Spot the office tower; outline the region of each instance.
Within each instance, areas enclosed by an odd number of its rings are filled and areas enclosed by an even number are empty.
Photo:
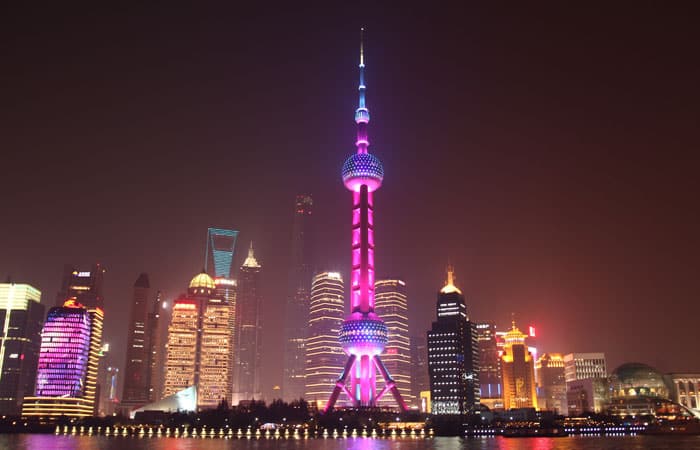
[[[235,360],[234,391],[235,389],[234,403],[241,400],[260,399],[262,395],[260,381],[260,362],[261,340],[260,312],[261,302],[260,284],[261,266],[255,258],[252,241],[247,256],[240,269],[236,310],[236,324],[235,328],[238,335],[236,340],[237,350]]]
[[[476,324],[470,321],[464,297],[460,289],[455,286],[453,268],[448,266],[446,284],[438,293],[436,306],[437,320],[433,322],[431,330],[427,332],[428,360],[432,409],[432,413],[439,415],[452,415],[472,412],[480,403],[479,368],[479,351]]]
[[[491,407],[502,407],[502,393],[501,372],[499,352],[496,339],[496,325],[493,323],[478,323],[476,326],[479,351],[479,377],[481,392],[481,401]]]
[[[19,415],[21,412],[23,397],[32,395],[35,386],[37,365],[41,343],[41,331],[44,319],[44,306],[40,302],[41,292],[28,284],[9,283],[0,283],[0,324],[4,324],[0,334],[0,415]]]
[[[61,284],[61,288],[56,297],[56,301],[55,306],[62,306],[66,299],[73,298],[78,302],[88,308],[104,308],[103,285],[105,269],[98,263],[91,266],[90,270],[86,270],[74,267],[70,265],[65,265]]]
[[[386,345],[383,361],[387,369],[392,375],[399,392],[408,405],[414,405],[414,398],[411,387],[411,344],[408,332],[408,315],[406,285],[404,281],[399,279],[385,279],[375,281],[375,311],[384,321],[388,330],[388,341]],[[391,399],[385,396],[378,402],[380,406],[390,406],[392,403]]]
[[[161,330],[162,326],[161,315],[163,305],[162,292],[158,291],[152,305],[152,310],[148,314],[147,323],[148,361],[149,378],[147,383],[149,387],[149,402],[153,402],[162,398],[163,384],[163,370],[165,359],[165,354]]]
[[[225,299],[216,297],[214,280],[207,274],[203,272],[193,278],[189,285],[188,294],[174,301],[171,323],[168,329],[168,345],[165,368],[164,396],[171,396],[192,386],[196,387],[197,407],[201,409],[214,408],[223,400],[230,401],[232,394],[232,384],[233,366],[231,358],[231,308]]]
[[[573,381],[594,378],[602,378],[607,377],[606,363],[604,353],[571,353],[564,356],[565,379],[567,383]]]
[[[557,353],[544,353],[535,361],[535,370],[539,375],[539,388],[541,400],[538,403],[540,408],[566,415],[568,410],[567,405],[566,383],[565,379],[564,360],[562,355]]]
[[[116,411],[119,400],[117,394],[119,368],[108,366],[103,371],[100,382],[100,401],[99,416],[112,416]]]
[[[306,324],[308,331],[305,348],[306,361],[305,392],[303,396],[308,402],[314,404],[320,409],[333,391],[333,384],[342,370],[346,359],[342,348],[338,341],[338,335],[342,327],[344,316],[344,284],[341,275],[336,272],[323,272],[314,276],[311,287],[311,295],[309,316]]]
[[[205,254],[205,272],[209,273],[209,261],[213,261],[214,271],[214,278],[222,277],[225,278],[231,278],[231,270],[233,257],[238,231],[225,229],[213,228],[208,228],[207,242],[207,246]]]
[[[44,323],[34,396],[25,397],[22,413],[24,417],[42,417],[56,419],[63,415],[67,417],[88,417],[96,414],[96,391],[104,314],[100,308],[87,308],[72,298],[64,302],[63,306],[51,308]]]
[[[313,201],[311,195],[297,195],[295,201],[291,255],[292,259],[285,310],[284,351],[284,370],[282,386],[282,393],[285,400],[290,401],[304,397],[305,389],[305,369],[306,357],[305,342],[307,335],[307,325],[309,318],[309,309],[312,265],[311,258],[311,248],[310,229],[312,217]]]
[[[332,408],[341,392],[345,392],[355,407],[375,407],[384,394],[391,392],[401,410],[407,410],[406,405],[393,379],[384,365],[380,356],[387,342],[387,327],[374,310],[375,305],[374,286],[375,277],[374,256],[374,217],[373,194],[381,185],[384,173],[380,160],[368,152],[369,143],[367,129],[370,117],[365,104],[364,60],[363,47],[361,38],[360,53],[360,63],[359,104],[354,116],[357,127],[356,153],[351,155],[345,162],[342,169],[342,177],[344,184],[352,193],[353,204],[352,213],[352,233],[351,244],[352,260],[350,306],[350,315],[341,327],[340,340],[348,359],[325,408],[325,412]],[[375,369],[380,372],[385,382],[385,387],[377,393]],[[350,385],[349,390],[345,385],[349,375]]]
[[[133,288],[129,326],[129,333],[127,337],[127,344],[123,391],[121,403],[125,408],[131,408],[149,403],[151,387],[149,383],[150,373],[150,345],[148,338],[150,334],[147,328],[148,322],[150,291],[149,276],[145,273],[141,273],[135,282]]]
[[[527,335],[520,331],[513,321],[512,328],[505,335],[503,351],[501,359],[503,399],[504,409],[521,408],[538,408],[535,380],[534,365],[534,360],[525,342]]]
[[[428,355],[426,335],[415,335],[410,337],[411,349],[411,383],[412,395],[415,400],[422,399],[421,392],[429,392],[430,386],[429,380],[427,354]]]

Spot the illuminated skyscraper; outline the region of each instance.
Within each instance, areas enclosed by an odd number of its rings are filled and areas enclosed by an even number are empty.
[[[124,407],[129,408],[138,407],[150,402],[150,394],[151,388],[149,384],[150,372],[150,343],[148,342],[149,330],[147,330],[150,293],[150,285],[147,273],[141,273],[135,282],[133,290],[127,345],[123,392],[121,402]]]
[[[102,416],[108,416],[113,415],[116,411],[119,401],[117,394],[117,390],[119,369],[115,367],[110,366],[105,368],[101,376],[100,387],[101,385],[99,415]]]
[[[209,264],[210,259],[213,263],[214,269],[214,277],[231,278],[231,270],[233,257],[238,231],[225,229],[213,228],[208,228],[207,243],[207,248],[205,254],[205,272],[208,272]]]
[[[479,349],[479,378],[481,390],[481,401],[486,403],[490,407],[498,407],[502,406],[502,389],[501,372],[499,351],[496,340],[496,327],[494,323],[478,323],[476,326]]]
[[[427,332],[428,360],[432,409],[432,413],[438,415],[452,415],[470,413],[480,402],[479,371],[479,353],[476,324],[469,320],[466,304],[461,291],[454,284],[453,268],[448,267],[446,285],[439,291],[437,299],[437,320],[433,322],[431,330]]]
[[[564,360],[562,355],[557,353],[544,353],[535,361],[535,370],[539,375],[539,393],[541,400],[537,400],[540,408],[566,415],[568,411],[567,402],[567,388],[565,379]]]
[[[426,335],[415,335],[410,337],[411,349],[411,386],[414,403],[420,400],[422,404],[421,392],[429,391],[430,387],[427,356],[428,355]]]
[[[574,381],[593,378],[603,378],[608,376],[606,366],[605,353],[596,352],[594,353],[572,353],[564,356],[565,378],[566,382]]]
[[[21,411],[23,398],[33,394],[35,386],[37,365],[41,343],[41,331],[44,319],[44,307],[40,302],[41,292],[28,284],[0,283],[0,324],[4,324],[0,334],[0,415],[19,415]]]
[[[411,344],[408,332],[408,314],[406,288],[405,282],[399,279],[386,279],[375,281],[375,311],[384,321],[388,330],[388,341],[386,345],[383,360],[387,369],[392,375],[399,392],[409,406],[415,402],[411,387],[412,382],[411,377]],[[379,406],[389,406],[393,404],[392,400],[386,396],[379,401]]]
[[[352,236],[351,240],[352,266],[350,285],[350,316],[345,320],[340,333],[340,341],[348,358],[347,362],[336,383],[325,410],[332,409],[341,392],[345,393],[355,407],[374,407],[387,392],[391,392],[401,410],[407,410],[406,406],[393,379],[384,365],[380,356],[387,342],[387,327],[375,311],[374,283],[375,279],[374,254],[374,218],[373,193],[381,186],[384,174],[380,160],[368,152],[369,143],[367,129],[370,117],[365,104],[364,59],[362,40],[360,50],[360,64],[359,103],[355,113],[357,128],[356,152],[345,161],[342,170],[342,178],[346,188],[352,191],[353,206],[352,213]],[[376,387],[376,369],[380,372],[385,382],[384,388],[378,393]],[[349,389],[345,384],[350,377]]]
[[[308,331],[305,348],[306,363],[305,392],[303,396],[308,402],[313,403],[322,408],[332,391],[334,383],[345,362],[345,356],[342,348],[338,341],[338,337],[344,318],[344,284],[341,275],[336,272],[323,272],[314,276],[311,287],[310,313],[307,323]]]
[[[181,297],[174,302],[171,323],[168,330],[168,343],[164,389],[163,396],[169,396],[196,385],[198,409],[214,408],[223,400],[230,401],[232,394],[232,384],[233,366],[231,358],[231,309],[225,299],[216,297],[214,280],[207,274],[203,272],[193,278],[189,286],[187,296]]]
[[[297,195],[295,201],[292,241],[292,262],[289,277],[288,293],[285,308],[285,327],[284,370],[282,388],[282,393],[285,400],[290,401],[304,397],[305,389],[305,367],[306,359],[305,342],[307,335],[307,324],[309,317],[309,309],[312,265],[311,260],[311,247],[310,230],[312,214],[313,201],[310,195]]]
[[[236,310],[236,324],[235,328],[238,335],[236,342],[238,350],[235,355],[234,390],[234,402],[242,400],[258,399],[262,397],[260,381],[260,362],[261,340],[260,311],[261,302],[260,285],[261,266],[255,258],[252,241],[247,256],[240,270]]]
[[[162,292],[158,291],[154,300],[151,311],[148,315],[146,328],[147,332],[149,371],[148,385],[149,387],[149,403],[161,399],[163,388],[163,379],[165,355],[161,329],[163,326],[161,316],[163,305]]]
[[[104,315],[100,308],[87,308],[73,298],[66,301],[63,306],[50,309],[42,331],[42,340],[38,366],[36,384],[34,396],[25,397],[22,414],[27,417],[38,416],[56,419],[63,415],[70,417],[86,417],[96,415],[96,387],[101,346],[103,319]]]
[[[512,329],[506,333],[501,362],[503,390],[503,401],[504,409],[533,407],[538,409],[534,367],[534,359],[525,342],[527,335],[521,332],[513,321]]]
[[[99,264],[95,264],[88,270],[80,269],[69,265],[65,265],[62,279],[61,288],[56,297],[56,306],[62,306],[66,299],[70,298],[74,298],[86,307],[104,308],[103,285],[105,269]]]

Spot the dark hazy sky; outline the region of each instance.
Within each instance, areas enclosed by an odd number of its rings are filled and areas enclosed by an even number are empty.
[[[664,371],[700,370],[700,361],[692,339],[700,314],[699,120],[700,102],[697,13],[657,2],[513,5],[489,8],[379,8],[367,2],[329,9],[287,7],[202,9],[164,3],[133,6],[97,3],[75,6],[57,5],[0,11],[0,194],[0,274],[41,288],[46,304],[53,304],[64,262],[86,265],[98,261],[106,266],[106,339],[113,344],[115,362],[122,365],[131,288],[141,270],[150,273],[152,285],[174,299],[202,267],[207,226],[232,227],[241,231],[236,266],[252,239],[264,271],[264,384],[281,383],[281,326],[295,193],[310,192],[315,200],[317,267],[349,271],[350,196],[340,181],[340,165],[354,148],[358,29],[366,26],[367,98],[372,117],[369,148],[385,162],[385,183],[376,198],[377,274],[399,275],[408,283],[412,333],[423,335],[434,315],[435,292],[441,287],[448,258],[453,262],[473,319],[508,326],[512,312],[519,323],[537,325],[543,351],[605,351],[611,369],[624,361],[644,361]]]

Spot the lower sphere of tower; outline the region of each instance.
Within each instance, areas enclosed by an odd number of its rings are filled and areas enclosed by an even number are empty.
[[[348,157],[342,168],[342,178],[345,185],[349,190],[355,191],[359,191],[362,185],[367,185],[370,192],[377,190],[381,185],[383,180],[384,174],[383,166],[378,158],[372,154],[366,153],[356,153]]]
[[[377,355],[382,353],[388,340],[388,330],[383,321],[366,318],[360,319],[350,319],[345,321],[342,326],[340,333],[339,340],[345,352],[348,354],[363,355],[361,354]]]

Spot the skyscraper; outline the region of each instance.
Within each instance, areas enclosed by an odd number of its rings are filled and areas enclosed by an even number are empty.
[[[205,272],[209,272],[209,261],[213,261],[214,271],[214,277],[231,278],[231,270],[233,257],[238,231],[218,228],[208,228],[207,239],[207,246],[205,254]]]
[[[481,401],[491,408],[494,407],[502,407],[502,389],[501,372],[499,351],[496,339],[496,327],[494,323],[478,323],[476,326],[479,349],[479,378],[481,389]]]
[[[260,284],[261,266],[255,258],[252,241],[247,256],[240,270],[236,310],[236,324],[235,328],[238,334],[236,341],[237,349],[235,363],[234,390],[235,390],[234,403],[241,400],[260,399],[262,395],[260,380],[260,362],[261,340],[260,311],[261,303]]]
[[[338,335],[342,326],[344,315],[344,284],[341,275],[336,272],[322,272],[313,277],[311,289],[310,311],[307,323],[308,331],[305,348],[306,365],[305,390],[303,397],[309,402],[321,408],[333,390],[333,384],[342,370],[345,362],[345,356],[342,348],[338,341]]]
[[[385,348],[384,363],[388,371],[392,374],[399,392],[408,405],[414,405],[414,398],[411,386],[412,382],[411,377],[411,344],[408,332],[408,310],[406,288],[405,281],[398,279],[385,279],[375,281],[375,311],[384,321],[388,330],[388,341]],[[390,406],[392,403],[391,399],[385,396],[379,401],[379,406]]]
[[[448,267],[446,284],[439,292],[437,298],[437,319],[427,333],[428,359],[432,408],[432,413],[438,415],[452,415],[470,413],[480,403],[479,370],[479,350],[477,337],[476,324],[469,320],[465,300],[460,289],[455,286],[453,269]]]
[[[61,306],[50,309],[42,331],[42,338],[34,396],[25,397],[22,415],[28,417],[36,417],[57,418],[63,415],[70,417],[86,417],[95,415],[97,378],[102,336],[103,314],[101,308],[87,308],[73,298],[68,300]]]
[[[231,309],[225,299],[216,297],[214,280],[207,274],[203,272],[193,278],[189,285],[188,294],[177,299],[174,303],[171,323],[168,332],[168,343],[164,389],[164,396],[173,395],[192,386],[196,386],[197,398],[197,407],[201,409],[215,407],[223,400],[230,401],[232,396],[232,384],[233,366],[231,358]]]
[[[4,324],[0,334],[0,415],[19,415],[21,412],[23,397],[32,395],[35,386],[37,365],[41,343],[41,333],[44,317],[44,307],[40,302],[41,292],[28,284],[0,283],[0,324]]]
[[[538,409],[534,367],[534,359],[525,342],[527,335],[521,332],[513,322],[511,330],[506,333],[505,340],[501,362],[503,390],[503,399],[504,409],[533,407]]]
[[[150,395],[151,387],[149,383],[150,373],[150,344],[148,340],[150,334],[147,328],[148,322],[150,291],[149,279],[147,273],[141,273],[134,284],[133,289],[129,327],[129,333],[127,339],[127,345],[123,392],[121,402],[124,407],[129,408],[141,406],[150,402]]]
[[[91,265],[90,270],[79,269],[70,265],[65,265],[61,284],[61,288],[56,297],[56,306],[62,306],[66,299],[70,298],[74,298],[83,305],[88,308],[104,308],[103,285],[105,269],[99,263]]]
[[[429,392],[430,387],[427,356],[428,355],[426,335],[412,335],[410,339],[411,345],[411,385],[414,401],[421,401],[420,407],[422,411],[427,409],[428,405],[422,405],[424,400],[421,396],[421,392]]]
[[[312,265],[311,260],[311,249],[310,230],[312,214],[313,201],[310,195],[296,195],[295,204],[292,239],[292,262],[290,270],[288,292],[285,308],[284,359],[284,370],[282,386],[282,393],[285,400],[290,401],[304,397],[305,389],[305,367],[306,359],[305,342],[307,335],[307,323],[309,319],[309,309]]]
[[[565,378],[564,362],[563,355],[556,353],[544,353],[535,361],[535,370],[539,375],[539,385],[540,397],[543,401],[538,401],[540,408],[566,415],[568,411],[567,402],[567,390]]]
[[[148,315],[146,328],[147,332],[149,371],[148,383],[149,389],[149,402],[153,402],[158,400],[162,397],[165,354],[161,330],[163,326],[161,318],[161,311],[163,307],[162,293],[159,290],[152,305],[152,310]]]
[[[602,378],[607,377],[607,373],[605,357],[604,353],[597,352],[595,353],[572,353],[564,356],[565,378],[567,382],[593,378]]]
[[[342,177],[344,184],[352,193],[353,204],[352,213],[352,234],[351,243],[352,261],[350,307],[350,316],[345,320],[340,333],[340,341],[348,359],[325,408],[326,411],[332,408],[341,392],[345,392],[355,407],[375,407],[384,394],[391,391],[400,409],[406,410],[406,406],[393,379],[384,365],[380,356],[387,342],[388,328],[374,310],[375,305],[374,286],[375,277],[374,256],[374,218],[373,193],[381,186],[384,174],[383,168],[379,159],[368,152],[369,143],[367,129],[370,117],[365,104],[364,59],[363,43],[361,38],[360,53],[360,64],[359,103],[355,113],[355,120],[357,127],[356,153],[352,154],[345,162],[342,169]],[[377,393],[375,370],[378,369],[385,381],[385,387]],[[349,389],[345,386],[348,375],[350,379]]]

